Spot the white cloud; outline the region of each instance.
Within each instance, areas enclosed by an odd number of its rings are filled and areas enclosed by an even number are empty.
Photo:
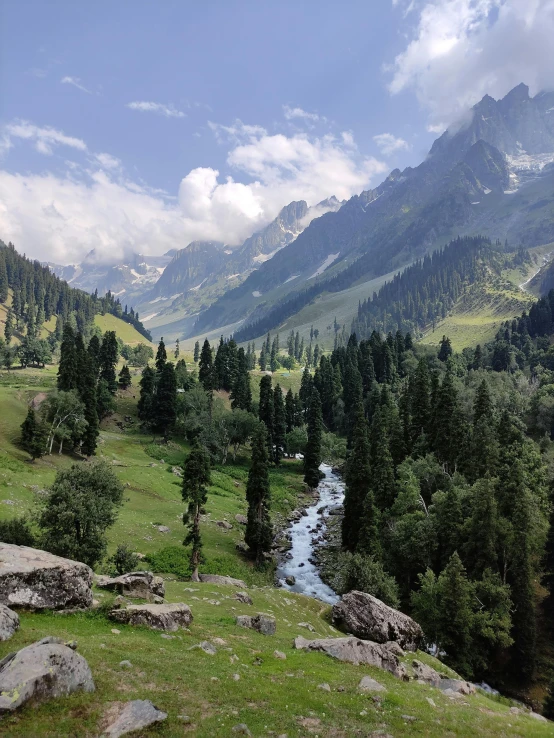
[[[50,127],[40,127],[33,124],[28,121],[20,120],[9,124],[4,127],[2,131],[2,138],[0,144],[0,153],[5,151],[13,147],[13,139],[19,139],[32,141],[37,151],[43,154],[49,155],[53,153],[53,147],[63,145],[82,151],[86,151],[87,147],[84,141],[75,137],[69,136],[58,130]]]
[[[418,16],[416,24],[411,30],[408,44],[387,70],[393,73],[389,88],[393,95],[407,89],[413,89],[422,105],[429,111],[430,125],[439,130],[455,119],[487,93],[498,99],[522,81],[528,84],[533,92],[554,87],[554,0],[426,0],[418,4]]]
[[[172,103],[167,104],[145,101],[135,101],[127,104],[127,107],[133,110],[144,112],[151,112],[168,117],[182,118],[186,116],[185,113],[175,108]]]
[[[61,79],[61,84],[69,84],[84,92],[88,94],[92,94],[91,90],[90,90],[83,85],[80,79],[81,78],[69,76],[66,76]]]
[[[388,169],[382,161],[360,155],[350,134],[345,141],[342,137],[272,134],[260,126],[247,126],[238,121],[231,126],[211,126],[215,134],[229,146],[227,163],[234,176],[222,177],[216,169],[205,167],[193,169],[181,180],[176,199],[127,179],[117,159],[108,154],[89,154],[83,141],[25,123],[23,131],[10,125],[11,135],[16,131],[34,143],[51,140],[50,147],[61,142],[85,152],[82,163],[68,162],[66,174],[23,174],[0,171],[0,238],[14,242],[17,248],[33,257],[63,263],[79,261],[92,248],[103,261],[117,261],[130,251],[159,254],[171,248],[180,248],[197,239],[220,240],[232,245],[239,243],[274,218],[282,207],[293,200],[305,199],[311,206],[332,195],[345,199],[369,186],[372,178]]]
[[[319,120],[320,116],[317,114],[308,112],[299,107],[292,108],[287,105],[283,106],[284,115],[285,119],[290,120],[297,118],[311,121],[315,122]]]
[[[407,141],[390,133],[384,133],[373,136],[373,139],[381,152],[385,155],[390,155],[395,152],[401,150],[409,150],[410,146]]]

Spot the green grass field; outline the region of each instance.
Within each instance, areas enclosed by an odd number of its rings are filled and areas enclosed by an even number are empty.
[[[125,343],[129,345],[134,345],[141,343],[148,345],[153,345],[131,325],[111,314],[95,315],[95,324],[100,328],[103,333],[107,331],[116,331],[117,335]]]

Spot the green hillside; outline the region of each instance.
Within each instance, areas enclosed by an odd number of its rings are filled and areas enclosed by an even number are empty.
[[[94,322],[103,333],[107,331],[115,331],[118,337],[125,343],[133,346],[142,343],[148,345],[152,345],[147,339],[138,332],[135,327],[111,314],[106,313],[105,315],[95,315]]]

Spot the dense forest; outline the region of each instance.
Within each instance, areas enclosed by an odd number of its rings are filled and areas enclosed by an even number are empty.
[[[96,314],[112,314],[132,325],[149,341],[151,336],[141,323],[138,315],[133,309],[123,308],[119,300],[109,292],[103,297],[92,295],[72,287],[50,272],[48,268],[19,254],[11,243],[7,245],[0,241],[0,303],[5,303],[8,298],[8,290],[12,291],[10,318],[13,330],[24,331],[26,335],[33,338],[39,335],[43,324],[56,315],[58,322],[55,338],[60,342],[64,324],[69,321],[73,323],[75,329],[83,333],[89,331]]]

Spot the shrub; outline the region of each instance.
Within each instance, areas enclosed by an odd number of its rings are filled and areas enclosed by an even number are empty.
[[[186,549],[180,546],[167,546],[160,550],[147,556],[146,560],[154,572],[159,573],[174,574],[180,578],[187,579],[191,577],[190,556]]]
[[[360,554],[342,553],[338,559],[336,572],[331,585],[336,592],[343,594],[352,590],[357,590],[370,594],[394,608],[399,607],[399,596],[397,583],[393,577],[385,572],[381,563],[372,557]]]
[[[29,526],[29,520],[24,516],[18,518],[14,518],[4,521],[0,521],[0,541],[4,543],[34,547],[36,542],[35,537]]]
[[[111,569],[116,575],[120,575],[135,571],[140,568],[140,558],[130,550],[127,544],[119,544],[116,551],[108,560]]]

